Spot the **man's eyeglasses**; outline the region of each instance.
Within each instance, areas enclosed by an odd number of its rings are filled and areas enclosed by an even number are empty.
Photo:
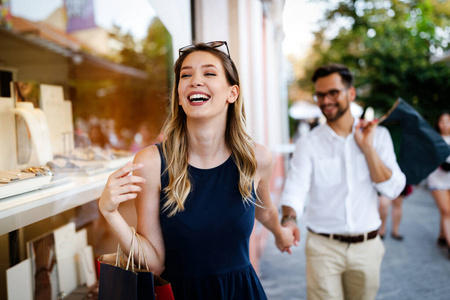
[[[347,90],[349,88],[343,88],[341,89],[332,89],[324,93],[320,92],[315,92],[313,96],[315,101],[317,102],[322,101],[328,96],[331,100],[336,100],[339,96],[340,94],[343,90]]]
[[[204,43],[206,46],[213,48],[217,48],[222,46],[225,45],[227,51],[226,53],[229,58],[231,58],[230,55],[229,49],[226,41],[213,41]],[[181,56],[183,52],[196,47],[195,43],[191,45],[185,46],[179,49],[179,56]]]

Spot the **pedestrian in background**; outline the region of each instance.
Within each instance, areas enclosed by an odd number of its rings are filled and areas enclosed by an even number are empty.
[[[121,202],[136,198],[137,232],[142,236],[150,269],[170,282],[176,299],[266,299],[263,288],[249,260],[249,240],[256,218],[275,235],[277,247],[282,251],[288,251],[294,240],[292,232],[279,224],[277,207],[271,202],[269,186],[272,169],[272,158],[270,150],[254,142],[246,132],[244,106],[237,69],[230,56],[226,42],[212,42],[186,46],[179,50],[180,55],[174,66],[175,73],[170,112],[165,126],[163,143],[144,148],[136,154],[134,164],[123,167],[110,176],[100,200],[99,207],[124,250],[128,253],[133,233],[117,209]],[[227,48],[225,53],[219,47]],[[127,176],[132,171],[134,176]]]
[[[382,223],[379,230],[379,234],[382,239],[384,239],[386,230],[387,217],[389,213],[389,207],[393,206],[392,207],[392,222],[391,237],[398,241],[403,241],[404,237],[399,231],[401,221],[403,213],[403,200],[413,192],[413,186],[406,183],[406,186],[398,197],[391,201],[384,196],[379,195],[379,208],[380,216]]]
[[[440,214],[440,229],[437,244],[448,248],[450,244],[450,155],[444,163],[429,175],[428,180],[428,186],[431,191],[431,193],[437,204]],[[450,145],[450,112],[444,111],[438,117],[435,128],[446,142],[446,143]],[[449,260],[450,258],[450,249],[449,247],[448,252]]]
[[[320,67],[314,73],[312,79],[315,89],[314,97],[327,121],[315,128],[307,135],[298,141],[290,163],[290,167],[281,200],[282,210],[282,225],[291,229],[298,240],[300,235],[296,220],[302,216],[306,198],[310,198],[305,213],[305,220],[308,231],[305,248],[306,258],[307,298],[311,300],[318,299],[375,299],[379,286],[381,262],[385,251],[383,243],[377,234],[381,223],[378,208],[378,192],[390,199],[395,199],[404,188],[406,179],[397,163],[391,138],[387,128],[378,127],[376,122],[357,120],[351,114],[350,105],[355,99],[356,93],[353,83],[353,76],[347,67],[339,64],[332,64]]]

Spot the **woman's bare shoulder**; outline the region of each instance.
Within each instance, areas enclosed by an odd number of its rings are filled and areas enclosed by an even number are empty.
[[[142,170],[142,176],[157,176],[159,177],[161,165],[161,160],[158,148],[156,145],[152,145],[141,150],[136,154],[134,159],[134,163],[139,163],[144,165],[144,168],[140,170]]]

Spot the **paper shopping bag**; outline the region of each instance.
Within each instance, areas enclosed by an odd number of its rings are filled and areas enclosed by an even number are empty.
[[[100,300],[129,300],[142,300],[146,299],[150,300],[155,298],[153,283],[153,273],[146,271],[137,271],[139,272],[129,270],[113,265],[101,262],[100,267],[99,291],[98,298]]]
[[[156,275],[154,275],[154,289],[156,296],[156,300],[174,300],[174,297],[171,285],[169,282]]]
[[[174,300],[173,292],[171,286],[169,282],[156,275],[153,274],[153,283],[156,300]],[[139,254],[142,254],[144,260],[145,266],[147,271],[149,271],[146,254],[145,253],[143,246],[142,240],[139,234],[135,232],[135,234],[139,247]],[[140,270],[140,262],[141,256],[139,256],[139,261],[138,266]]]
[[[98,258],[100,265],[99,287],[98,300],[142,300],[146,299],[153,300],[155,299],[153,284],[153,272],[141,270],[135,268],[134,263],[134,256],[131,254],[134,253],[135,241],[136,234],[133,227],[133,236],[129,253],[128,258],[124,255],[119,244],[118,246],[117,253],[111,254],[103,255]]]
[[[100,265],[99,286],[98,300],[102,300],[110,299],[117,300],[148,300],[152,299],[165,300],[172,300],[174,299],[170,283],[155,275],[149,270],[145,253],[140,236],[135,231],[133,227],[133,237],[128,257],[125,256],[118,245],[117,253],[102,255],[97,259]],[[139,257],[139,262],[137,268],[134,264],[134,256],[132,255],[136,246]],[[141,254],[144,259],[146,269],[141,269],[140,263],[141,259]],[[157,294],[157,299],[155,293]]]

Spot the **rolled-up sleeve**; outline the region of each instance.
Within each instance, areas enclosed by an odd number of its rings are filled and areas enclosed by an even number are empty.
[[[311,148],[303,137],[297,143],[292,157],[289,164],[289,169],[288,173],[281,198],[280,204],[283,206],[288,206],[294,209],[296,212],[298,220],[302,216],[307,195],[309,191],[311,181],[312,163],[311,157],[309,153]]]
[[[378,129],[379,134],[376,136],[377,140],[375,144],[376,149],[378,154],[380,158],[384,163],[392,172],[391,177],[386,181],[375,184],[377,191],[389,199],[392,200],[398,197],[404,188],[406,183],[406,176],[401,170],[397,162],[392,141],[391,137],[388,130],[384,127],[380,126]]]

